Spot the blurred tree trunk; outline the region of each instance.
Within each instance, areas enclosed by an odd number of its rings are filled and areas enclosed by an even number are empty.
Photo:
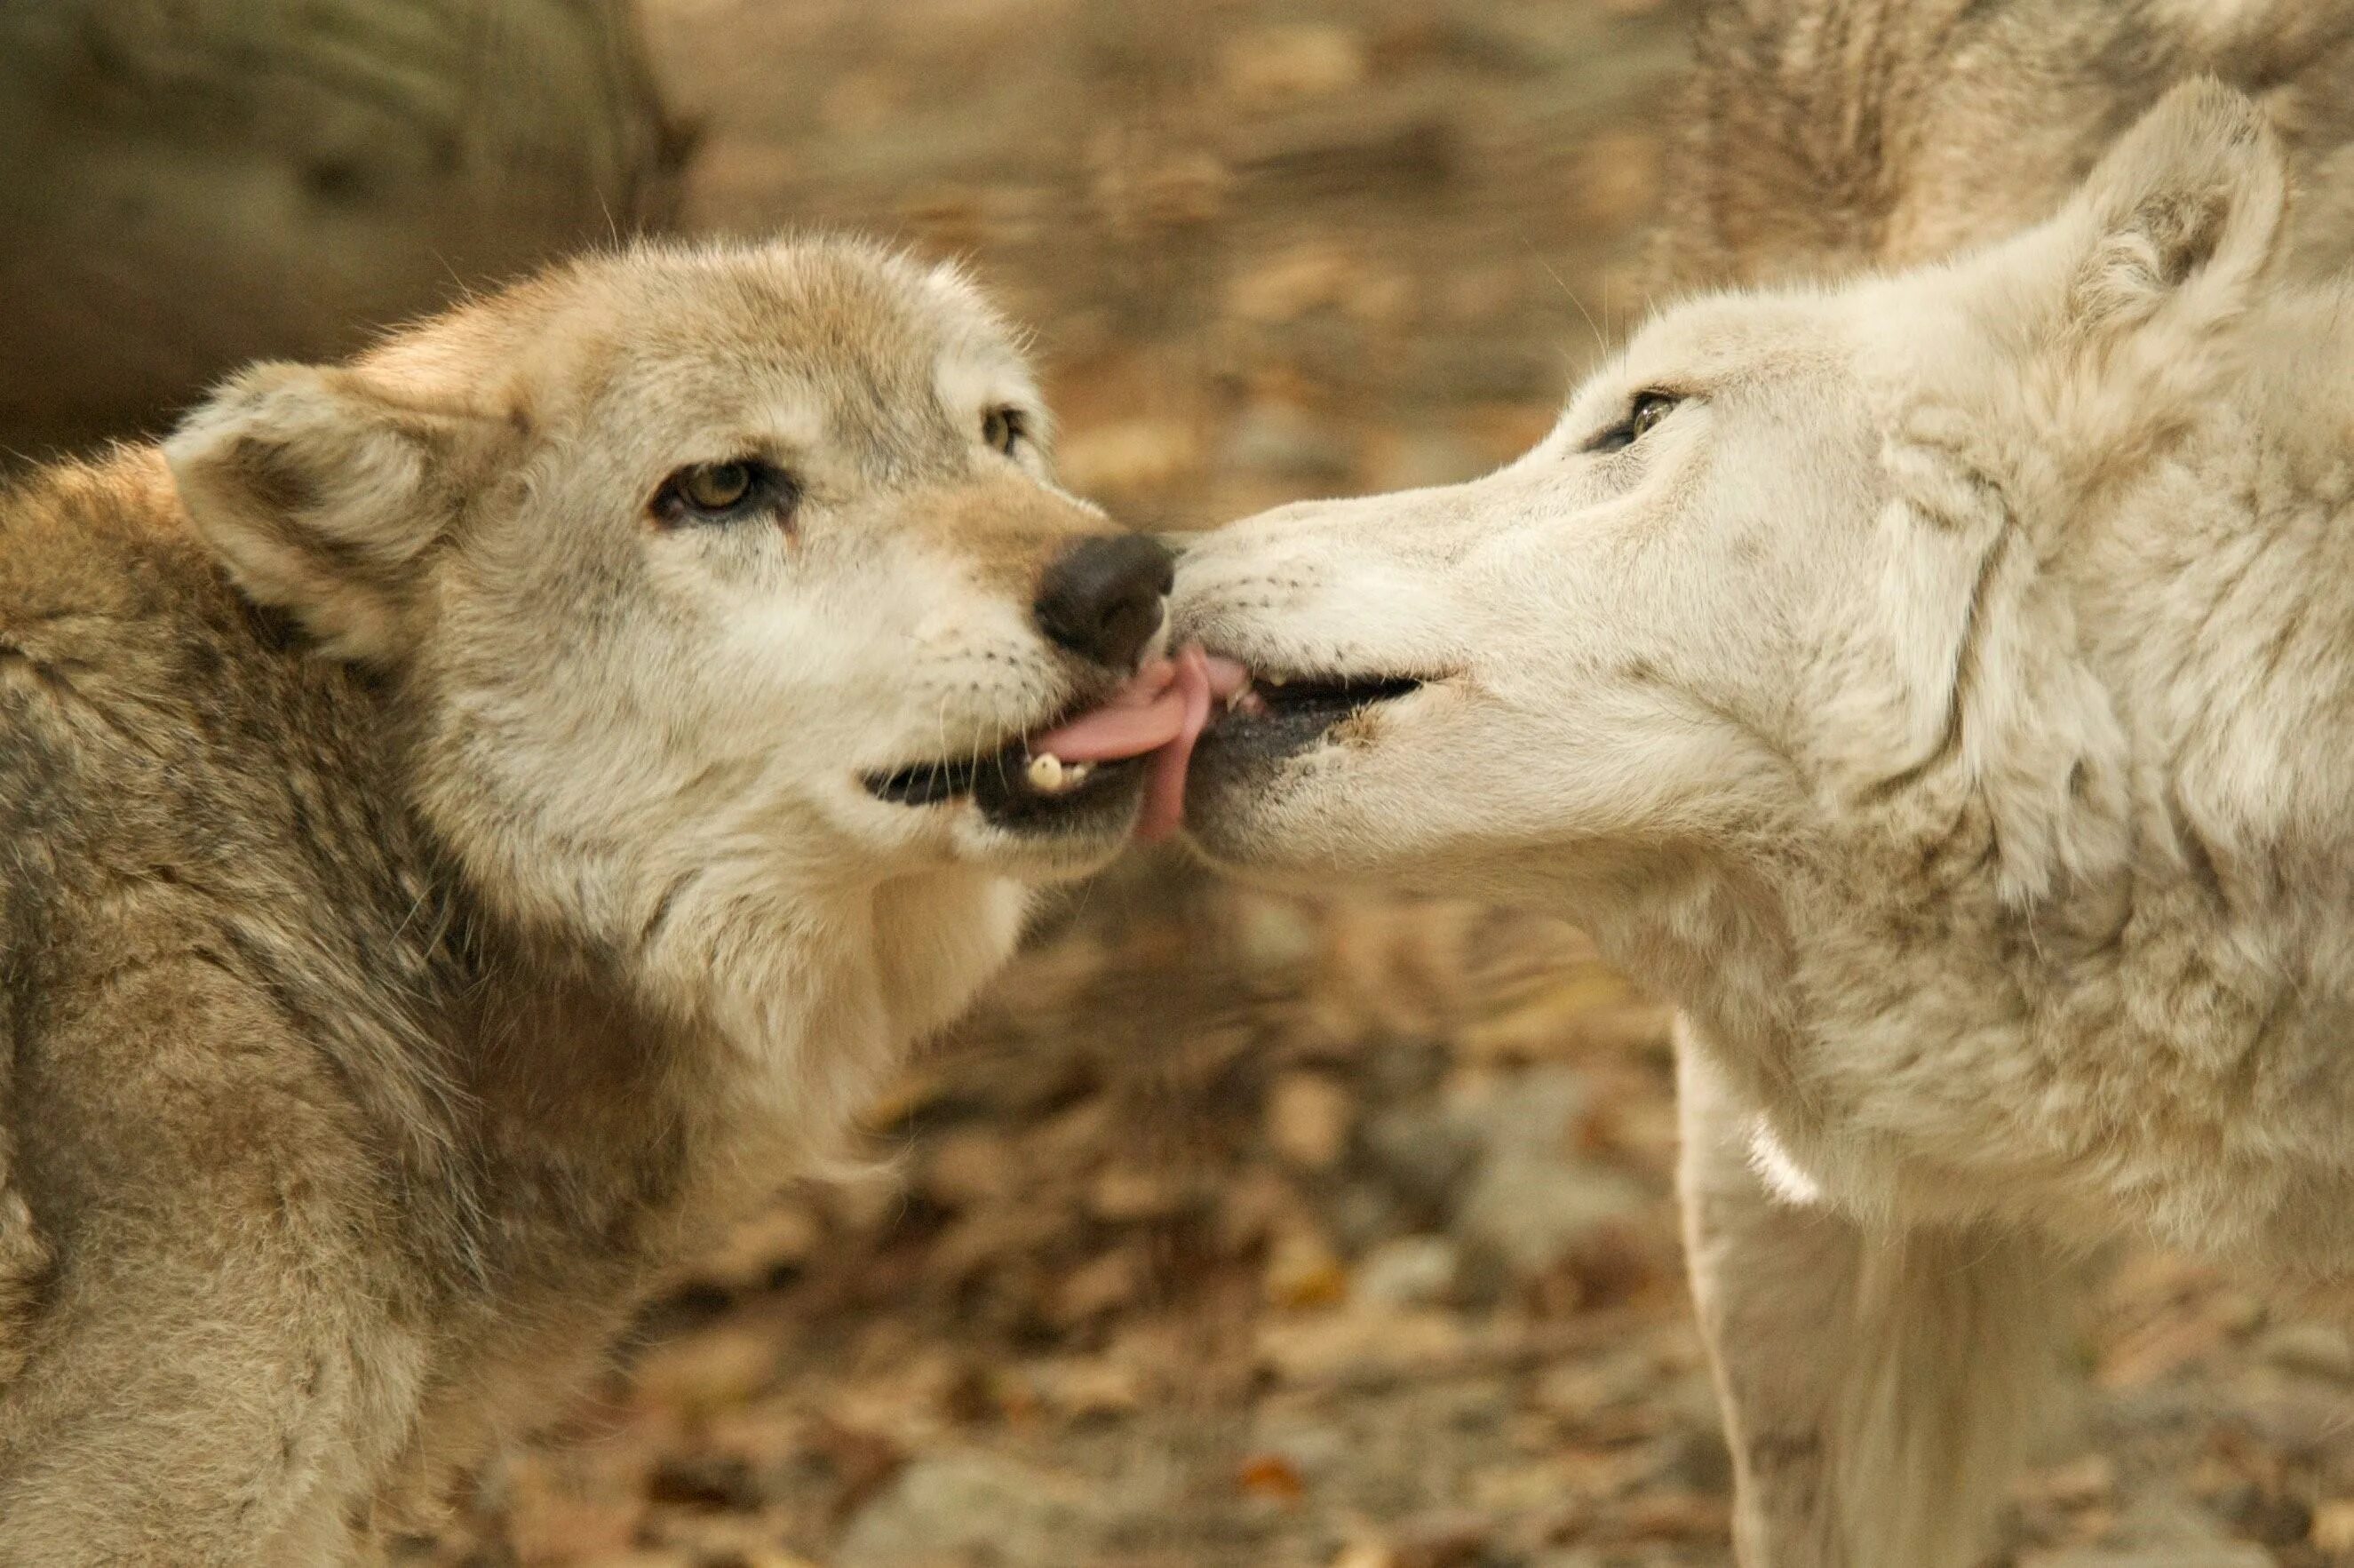
[[[661,111],[628,0],[0,0],[0,445],[16,457],[156,427],[226,369],[255,356],[320,357],[348,350],[376,327],[442,305],[466,287],[507,278],[552,253],[664,220],[684,140]]]

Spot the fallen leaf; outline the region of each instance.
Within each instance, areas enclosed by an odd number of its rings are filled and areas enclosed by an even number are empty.
[[[1308,1488],[1304,1478],[1291,1461],[1282,1455],[1269,1452],[1253,1455],[1246,1459],[1236,1470],[1236,1484],[1247,1494],[1288,1504],[1296,1503],[1305,1497]]]

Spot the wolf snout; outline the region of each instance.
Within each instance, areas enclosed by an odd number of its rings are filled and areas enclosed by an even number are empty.
[[[1174,583],[1174,555],[1161,542],[1141,535],[1093,535],[1079,540],[1056,558],[1044,573],[1033,609],[1038,629],[1055,643],[1084,658],[1112,668],[1132,668],[1161,624],[1165,600]]]

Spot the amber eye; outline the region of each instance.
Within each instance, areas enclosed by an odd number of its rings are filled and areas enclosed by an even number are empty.
[[[749,466],[739,461],[699,466],[688,471],[681,488],[683,496],[694,506],[709,511],[723,511],[738,503],[751,490],[752,477]]]
[[[1630,404],[1627,417],[1593,438],[1584,450],[1593,452],[1616,452],[1632,446],[1659,423],[1682,400],[1678,395],[1654,389],[1638,393]]]
[[[745,459],[684,467],[670,475],[653,499],[651,509],[661,521],[673,525],[727,523],[757,514],[789,512],[798,493],[790,475],[758,460]]]
[[[982,425],[982,437],[985,444],[994,450],[1010,457],[1014,455],[1022,442],[1029,438],[1028,416],[1018,408],[1002,407],[986,411]]]

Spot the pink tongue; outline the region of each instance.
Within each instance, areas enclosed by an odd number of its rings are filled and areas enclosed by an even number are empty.
[[[1213,700],[1229,695],[1247,681],[1247,672],[1231,660],[1211,658],[1197,646],[1188,646],[1172,660],[1160,660],[1145,667],[1104,705],[1056,728],[1030,737],[1026,745],[1031,756],[1051,753],[1066,762],[1122,759],[1154,753],[1138,834],[1148,842],[1165,838],[1182,825],[1187,763],[1195,742],[1206,724]]]
[[[1173,737],[1181,725],[1185,697],[1178,688],[1182,677],[1178,663],[1163,658],[1146,666],[1104,705],[1055,729],[1029,736],[1026,745],[1031,756],[1051,753],[1065,761],[1099,761],[1131,758],[1154,750]]]

